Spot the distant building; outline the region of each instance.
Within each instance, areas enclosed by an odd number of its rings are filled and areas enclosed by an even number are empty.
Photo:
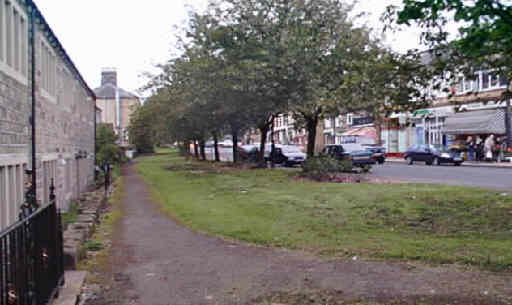
[[[128,130],[132,113],[141,105],[140,98],[136,95],[118,87],[117,76],[117,71],[113,68],[105,68],[102,72],[101,87],[94,89],[97,99],[96,104],[101,110],[101,122],[112,124],[115,132],[119,137],[119,142],[120,146],[125,147],[129,145]]]

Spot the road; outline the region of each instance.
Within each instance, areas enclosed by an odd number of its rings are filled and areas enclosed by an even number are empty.
[[[428,166],[421,164],[407,165],[405,164],[388,162],[383,165],[375,165],[372,170],[373,174],[379,177],[422,183],[435,183],[442,184],[459,185],[512,191],[512,169],[508,168],[463,167],[456,167],[451,165],[433,166]],[[227,148],[223,147],[219,148],[221,161],[232,162],[232,148]],[[213,160],[213,148],[206,148],[207,159]]]
[[[414,182],[427,183],[433,183],[479,187],[501,190],[507,190],[512,191],[512,169],[506,168],[462,167],[457,167],[449,165],[437,166],[429,166],[417,164],[409,165],[398,163],[391,163],[389,162],[383,165],[377,165],[372,168],[372,173],[378,177],[389,178]]]

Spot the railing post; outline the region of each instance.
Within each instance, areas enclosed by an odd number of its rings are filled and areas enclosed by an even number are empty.
[[[54,178],[53,179],[52,177],[51,182],[49,189],[50,190],[49,199],[50,204],[55,203],[56,197],[55,193]]]

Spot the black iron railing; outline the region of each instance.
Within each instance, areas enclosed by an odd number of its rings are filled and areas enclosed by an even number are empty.
[[[64,276],[63,253],[63,237],[60,211],[56,209],[53,181],[50,190],[50,204],[39,209],[27,217],[23,217],[20,221],[0,233],[0,305],[34,305],[47,304],[58,292],[59,286],[63,284]]]

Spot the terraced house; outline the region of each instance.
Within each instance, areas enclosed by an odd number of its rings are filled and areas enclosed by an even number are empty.
[[[28,187],[35,180],[37,201],[43,206],[48,203],[50,183],[54,182],[58,208],[67,209],[71,200],[79,196],[94,180],[94,156],[95,122],[96,114],[94,93],[88,86],[74,64],[34,3],[28,0],[0,0],[0,231],[16,221]],[[33,169],[34,176],[29,175],[28,169]]]

